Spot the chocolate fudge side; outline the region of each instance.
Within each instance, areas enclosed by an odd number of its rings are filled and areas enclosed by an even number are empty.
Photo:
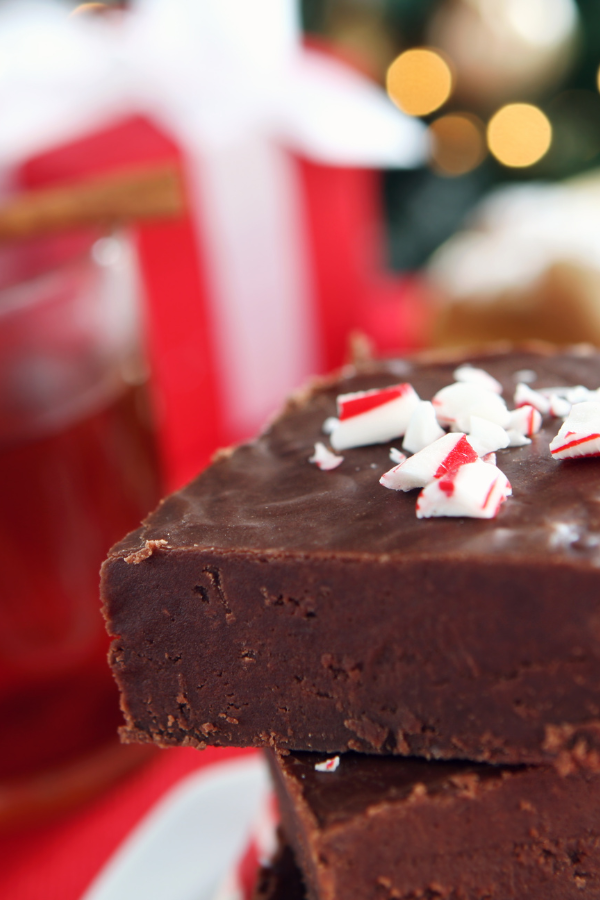
[[[347,450],[341,466],[327,473],[308,463],[325,419],[335,413],[335,395],[409,380],[424,400],[452,381],[457,361],[430,364],[395,360],[326,381],[289,402],[283,414],[256,440],[225,454],[188,486],[165,500],[140,529],[114,548],[103,568],[103,594],[112,642],[111,662],[122,693],[126,740],[153,740],[162,745],[253,745],[329,752],[350,750],[510,763],[556,761],[563,772],[585,761],[592,768],[600,766],[600,459],[556,463],[547,448],[561,421],[547,418],[530,445],[498,452],[498,464],[512,483],[513,494],[494,519],[415,519],[415,495],[384,489],[377,480],[390,466],[390,443]],[[600,355],[576,353],[518,352],[468,358],[503,382],[509,401],[521,370],[535,370],[534,388],[559,384],[600,386]]]
[[[563,777],[552,767],[503,767],[352,754],[342,755],[336,771],[317,772],[314,765],[326,759],[320,754],[293,753],[285,757],[272,756],[272,766],[281,812],[284,833],[304,874],[309,900],[524,900],[562,900],[600,896],[600,776],[582,772]]]

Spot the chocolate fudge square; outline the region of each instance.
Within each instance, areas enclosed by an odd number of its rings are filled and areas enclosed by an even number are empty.
[[[552,766],[510,767],[358,754],[341,754],[336,771],[322,772],[314,768],[325,759],[323,755],[299,752],[271,758],[284,832],[304,876],[308,900],[567,900],[585,897],[600,897],[600,775],[582,771],[563,777]]]
[[[282,414],[254,441],[224,453],[191,484],[166,499],[141,527],[114,548],[103,568],[103,594],[112,644],[111,663],[122,694],[125,740],[172,745],[272,746],[296,750],[369,752],[506,763],[555,761],[564,772],[576,765],[600,766],[600,459],[556,462],[547,448],[561,422],[547,417],[530,444],[498,452],[498,464],[512,484],[513,493],[495,519],[415,518],[415,494],[384,489],[378,478],[391,467],[390,448],[400,441],[343,451],[344,463],[328,472],[308,463],[338,394],[410,382],[424,400],[452,381],[457,359],[444,362],[400,361],[373,363],[318,383],[289,401]],[[515,351],[467,358],[502,382],[509,405],[522,369],[536,372],[531,388],[558,385],[600,386],[600,354],[579,349],[566,353]]]

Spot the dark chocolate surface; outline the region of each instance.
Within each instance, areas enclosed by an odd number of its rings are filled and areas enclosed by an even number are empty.
[[[412,757],[399,760],[394,756],[373,756],[351,752],[340,754],[338,768],[330,773],[315,770],[315,765],[331,758],[327,755],[304,752],[295,752],[278,758],[277,765],[301,787],[303,797],[321,828],[350,820],[383,803],[400,803],[414,796],[415,788],[423,789],[430,797],[439,796],[448,799],[464,791],[465,776],[477,782],[500,779],[506,770],[501,767],[463,762],[433,762]],[[507,770],[511,773],[520,771],[522,767]]]
[[[338,393],[409,379],[424,399],[452,380],[455,361],[446,364],[388,363],[317,388],[288,404],[286,412],[256,441],[225,455],[191,484],[165,501],[143,526],[114,549],[103,570],[103,592],[113,643],[112,664],[122,691],[126,739],[172,744],[255,745],[332,752],[349,750],[512,763],[555,761],[564,772],[580,765],[600,767],[600,459],[556,463],[547,447],[560,422],[549,418],[530,446],[498,452],[498,465],[509,476],[514,492],[495,520],[415,519],[415,495],[386,490],[377,481],[391,465],[388,445],[347,450],[341,467],[326,473],[307,462]],[[505,384],[507,400],[511,399],[519,369],[534,369],[538,376],[532,387],[566,384],[600,385],[600,355],[517,353],[468,361],[481,365]]]
[[[380,365],[374,373],[351,376],[314,394],[276,422],[264,435],[215,464],[182,491],[167,499],[140,533],[124,545],[129,549],[140,546],[143,539],[163,539],[177,549],[204,547],[222,550],[299,553],[392,554],[403,557],[437,554],[545,556],[549,552],[577,563],[600,564],[600,459],[559,463],[552,459],[547,445],[558,431],[560,420],[546,418],[542,429],[529,446],[498,451],[498,464],[513,486],[513,497],[503,505],[497,518],[489,521],[445,518],[417,520],[415,516],[415,492],[404,493],[387,490],[378,484],[379,477],[392,466],[388,449],[399,441],[344,451],[344,461],[337,469],[325,473],[308,463],[316,441],[325,439],[321,428],[326,417],[334,415],[336,394],[410,381],[422,399],[431,399],[437,390],[452,382],[457,362],[425,368],[402,360]],[[480,364],[502,382],[510,409],[519,370],[533,367],[538,376],[531,388],[565,384],[600,388],[600,356],[535,356],[525,353],[493,358],[469,358],[469,363]]]
[[[322,755],[294,753],[270,758],[286,837],[303,872],[309,900],[536,900],[561,900],[600,896],[600,825],[596,811],[600,796],[600,775],[580,772],[563,777],[550,767],[497,767],[344,754],[336,772],[320,773],[313,770]]]

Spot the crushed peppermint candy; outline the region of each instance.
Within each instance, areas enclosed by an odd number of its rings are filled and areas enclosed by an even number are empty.
[[[556,418],[566,418],[571,410],[572,406],[570,401],[563,397],[554,394],[550,396],[550,415]]]
[[[419,401],[417,393],[409,382],[380,389],[350,393],[338,396],[337,401],[339,422],[330,434],[331,445],[336,451],[378,443],[384,443],[404,435],[413,412]]]
[[[514,403],[517,408],[527,405],[531,406],[535,409],[542,415],[547,415],[550,410],[550,401],[545,395],[532,389],[521,381],[516,387],[514,397]]]
[[[392,462],[396,465],[403,463],[407,459],[407,455],[400,451],[399,449],[393,447],[390,448],[389,457]]]
[[[437,392],[432,401],[439,424],[454,427],[459,431],[468,432],[470,425],[470,416],[476,415],[489,420],[505,428],[509,420],[509,413],[504,400],[497,394],[478,385],[456,382],[443,388]]]
[[[435,410],[432,403],[428,401],[419,401],[413,412],[408,425],[402,446],[406,450],[411,453],[416,453],[446,434],[437,421]]]
[[[339,418],[331,416],[326,419],[323,424],[322,429],[323,433],[329,435],[335,430],[339,424]]]
[[[501,384],[484,370],[465,364],[454,371],[455,382],[437,392],[431,402],[421,400],[410,383],[340,395],[337,399],[337,417],[326,418],[322,428],[336,451],[404,438],[402,446],[410,456],[395,447],[390,448],[389,455],[394,467],[381,476],[380,483],[386,488],[404,492],[421,488],[415,509],[418,518],[443,516],[493,518],[512,491],[509,481],[497,465],[496,451],[528,445],[542,427],[542,417],[548,415],[565,421],[550,445],[551,455],[558,460],[600,456],[600,389],[592,390],[580,385],[533,389],[528,385],[538,378],[533,370],[521,370],[513,376],[518,380],[514,396],[515,409],[509,411],[503,398]],[[325,471],[336,468],[345,460],[321,443],[317,443],[309,461]],[[339,763],[339,756],[315,765],[318,771],[335,771]]]
[[[340,764],[340,759],[339,755],[337,755],[318,763],[316,763],[314,767],[316,771],[321,772],[326,772],[328,773],[335,772],[338,768]]]
[[[425,486],[435,479],[439,478],[467,463],[476,461],[478,456],[463,433],[447,434],[387,472],[380,478],[380,482],[383,486],[393,490],[407,491]]]
[[[530,437],[535,434],[541,429],[542,421],[542,416],[538,409],[528,403],[510,412],[509,426],[507,430],[516,432],[523,436]]]
[[[513,376],[514,380],[518,382],[522,382],[528,384],[535,382],[537,379],[537,374],[534,370],[528,369],[522,369],[515,372]]]
[[[585,401],[575,404],[556,436],[549,445],[552,456],[556,459],[571,459],[579,457],[587,457],[600,456],[600,401]]]
[[[495,423],[472,414],[470,421],[470,427],[467,439],[475,451],[480,457],[504,448],[508,447],[510,443],[510,439],[505,429]]]
[[[421,491],[416,506],[416,518],[424,518],[444,516],[465,516],[473,518],[493,518],[497,513],[501,505],[512,492],[508,478],[495,466],[478,460],[458,467],[444,477],[434,480]]]
[[[478,385],[497,394],[501,394],[503,390],[501,383],[487,372],[483,369],[477,368],[467,364],[459,367],[454,371],[453,376],[455,381],[465,383]]]
[[[340,465],[344,460],[344,456],[337,456],[330,451],[323,443],[317,442],[314,446],[314,454],[309,458],[309,462],[317,465],[319,469],[326,471],[334,469]]]
[[[532,443],[531,438],[514,429],[509,429],[507,432],[510,440],[509,447],[511,448],[524,446]]]

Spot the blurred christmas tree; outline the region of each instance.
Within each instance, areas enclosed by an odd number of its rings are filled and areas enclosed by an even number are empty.
[[[417,47],[434,47],[449,65],[453,75],[450,96],[423,117],[430,126],[436,147],[429,167],[416,171],[386,172],[385,191],[391,265],[399,269],[418,268],[443,241],[454,232],[477,201],[494,186],[512,180],[560,180],[597,166],[600,161],[600,96],[596,82],[600,57],[600,0],[302,0],[305,31],[325,37],[382,84],[389,65],[406,50]],[[489,125],[494,116],[512,104],[528,104],[524,112],[533,115],[531,128],[540,150],[523,147],[530,123],[520,115],[511,125],[518,133],[511,134],[510,111]]]

